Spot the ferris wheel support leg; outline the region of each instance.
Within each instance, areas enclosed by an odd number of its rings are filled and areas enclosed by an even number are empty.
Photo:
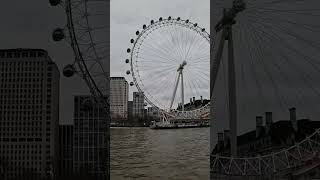
[[[170,109],[172,109],[172,107],[175,97],[176,93],[180,78],[180,74],[179,72],[176,84],[174,90],[170,105]]]
[[[236,92],[236,78],[235,74],[234,53],[233,45],[232,30],[232,26],[230,25],[225,28],[227,28],[228,48],[228,80],[229,88],[228,86],[229,92],[229,122],[231,137],[230,135],[231,155],[234,157],[238,156],[237,155],[237,113]]]
[[[213,94],[214,88],[218,73],[221,60],[224,47],[226,32],[226,31],[227,30],[223,29],[220,39],[218,48],[216,52],[215,51],[214,53],[213,42],[209,43],[211,44],[210,51],[211,57],[213,53],[214,54],[216,55],[210,60],[210,118],[211,130],[210,135],[211,133],[211,139],[210,148],[212,151],[214,147],[217,139],[216,138],[217,130],[218,130],[216,125],[213,125],[216,123],[213,115],[211,114],[214,114],[214,99]]]
[[[183,72],[181,69],[181,95],[182,101],[181,99],[182,105],[182,113],[184,110],[184,89],[183,76]]]

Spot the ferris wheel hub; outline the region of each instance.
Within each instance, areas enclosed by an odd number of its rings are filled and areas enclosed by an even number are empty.
[[[229,9],[228,10],[224,9],[223,13],[223,17],[222,18],[217,24],[215,27],[216,32],[222,31],[221,30],[222,28],[228,25],[232,25],[236,23],[235,19],[237,15],[237,14],[245,10],[246,8],[246,4],[244,0],[234,0],[233,3],[232,7]]]
[[[180,64],[178,69],[177,70],[177,71],[181,71],[185,68],[183,67],[187,65],[187,62],[185,60],[181,63],[183,64]]]

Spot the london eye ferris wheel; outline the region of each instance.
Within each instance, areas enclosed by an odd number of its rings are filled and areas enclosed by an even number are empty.
[[[132,76],[133,82],[130,83],[131,86],[135,85],[140,93],[144,94],[146,102],[151,106],[164,110],[173,110],[185,111],[184,104],[188,103],[187,101],[190,97],[190,104],[196,98],[209,99],[209,61],[210,55],[209,51],[210,45],[210,39],[209,35],[204,28],[200,27],[197,23],[192,22],[188,19],[184,20],[179,17],[170,17],[165,18],[161,17],[157,20],[151,20],[150,23],[142,25],[140,30],[135,31],[136,38],[129,40],[133,47],[127,48],[128,57],[125,61],[130,69],[125,73]]]

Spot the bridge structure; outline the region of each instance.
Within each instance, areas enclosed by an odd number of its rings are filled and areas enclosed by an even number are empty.
[[[209,124],[210,114],[210,102],[202,107],[192,110],[187,111],[169,110],[167,111],[163,110],[159,110],[159,119],[161,123],[166,124],[170,124],[178,122],[206,122],[204,123],[208,122]]]

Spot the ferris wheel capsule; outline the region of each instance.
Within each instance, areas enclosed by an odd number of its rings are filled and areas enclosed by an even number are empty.
[[[162,21],[162,17],[161,18],[160,16],[159,21]]]
[[[74,75],[75,71],[74,67],[72,66],[74,65],[68,64],[70,65],[66,65],[63,70],[63,75],[66,77],[72,77]]]
[[[126,59],[125,62],[128,63],[129,63],[129,59]]]
[[[130,42],[133,43],[134,43],[134,39],[131,39]]]
[[[189,23],[189,20],[188,19],[184,22]]]
[[[195,22],[194,27],[197,27],[197,23],[196,24]]]
[[[178,16],[177,21],[180,21],[182,19],[179,17]]]
[[[146,29],[146,25],[144,23],[143,28],[144,29]]]
[[[154,20],[151,20],[151,24],[154,24]]]
[[[52,36],[53,40],[56,41],[60,41],[64,39],[65,37],[64,30],[61,28],[57,28],[53,31]]]
[[[60,4],[61,2],[61,0],[49,0],[51,6],[56,6]]]
[[[168,20],[171,20],[171,16],[170,17],[169,15]]]
[[[139,35],[139,31],[136,31],[136,35]]]
[[[130,86],[133,86],[135,84],[132,82],[130,82]]]
[[[130,53],[131,51],[129,47],[127,50],[127,53]]]
[[[130,70],[127,70],[126,73],[128,76],[130,74]]]
[[[201,31],[204,32],[205,31],[205,27],[204,29],[203,27]]]

